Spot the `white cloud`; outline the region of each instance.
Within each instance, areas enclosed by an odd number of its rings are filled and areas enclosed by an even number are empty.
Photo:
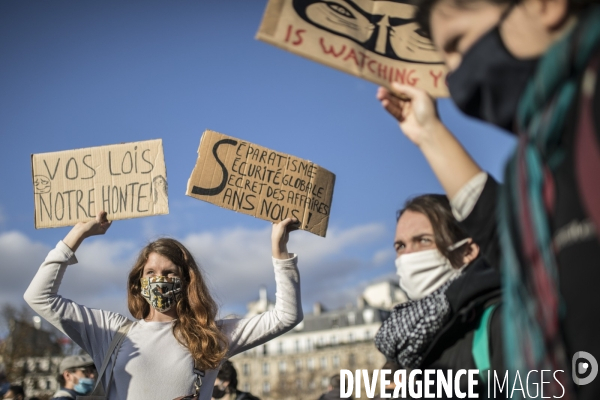
[[[0,271],[2,275],[2,289],[0,292],[0,304],[10,303],[14,304],[21,303],[23,294],[39,265],[44,258],[49,249],[46,245],[32,241],[27,237],[21,233],[16,231],[11,231],[0,234],[0,254],[2,254],[2,258],[0,262]]]
[[[212,289],[220,303],[241,313],[245,303],[258,297],[258,290],[261,285],[266,285],[272,299],[274,291],[274,276],[271,264],[270,245],[270,228],[259,230],[237,229],[217,233],[202,233],[189,235],[183,241],[189,248],[206,272]],[[370,266],[370,259],[364,260],[355,255],[355,250],[381,238],[385,233],[384,226],[376,224],[371,224],[351,228],[346,230],[330,229],[326,239],[304,232],[292,233],[288,247],[290,251],[298,254],[302,286],[303,304],[308,305],[315,301],[322,301],[337,306],[353,301],[357,294],[356,290],[357,276]],[[353,296],[341,296],[342,292],[351,289]]]
[[[131,241],[111,241],[104,238],[92,238],[83,243],[77,251],[78,264],[69,266],[61,287],[61,295],[74,300],[89,307],[100,308],[117,312],[128,315],[126,295],[126,282],[128,274],[137,255],[138,250]]]
[[[83,244],[76,254],[81,263],[69,266],[62,283],[59,293],[65,297],[73,299],[79,303],[94,307],[98,307],[119,312],[126,312],[125,289],[125,279],[131,264],[132,245],[127,243],[95,239]],[[2,257],[0,268],[2,275],[2,291],[0,291],[0,304],[10,303],[19,304],[23,302],[23,295],[33,277],[49,251],[51,247],[32,240],[20,232],[11,231],[0,234],[0,253]]]
[[[307,311],[311,310],[313,302],[320,301],[332,308],[353,302],[365,283],[380,273],[372,261],[382,258],[370,248],[386,234],[383,225],[372,224],[343,229],[330,228],[327,238],[321,238],[306,232],[293,232],[288,247],[299,255],[299,267],[301,276],[303,303]],[[229,229],[218,232],[201,232],[188,235],[181,240],[194,255],[205,273],[212,292],[222,307],[221,317],[233,312],[243,315],[246,303],[256,299],[261,285],[267,286],[270,297],[274,298],[275,284],[270,251],[270,227],[257,230],[242,228]],[[140,249],[131,241],[110,240],[105,237],[87,239],[76,253],[79,263],[68,267],[59,292],[63,296],[90,307],[106,309],[128,315],[126,300],[126,281],[128,273]],[[0,233],[0,254],[4,255],[0,269],[3,273],[3,289],[0,293],[0,303],[21,303],[23,293],[49,250],[49,246],[36,242],[19,232]]]
[[[376,265],[385,265],[390,264],[388,265],[393,266],[393,261],[395,257],[395,252],[393,249],[389,248],[385,248],[378,251],[373,255],[372,262]]]

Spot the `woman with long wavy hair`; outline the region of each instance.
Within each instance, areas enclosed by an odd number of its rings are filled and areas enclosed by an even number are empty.
[[[127,335],[113,355],[102,379],[107,399],[153,399],[160,400],[182,398],[210,399],[220,364],[229,357],[264,343],[291,329],[302,320],[297,256],[287,252],[287,241],[295,220],[288,219],[273,225],[271,240],[273,261],[277,286],[276,303],[274,310],[249,318],[218,320],[218,308],[191,253],[177,240],[166,238],[156,240],[142,249],[129,275],[127,283],[129,310],[135,319],[132,324],[127,317],[113,312],[85,307],[58,295],[58,289],[67,266],[77,262],[74,253],[86,237],[105,234],[111,224],[106,218],[106,212],[100,212],[95,220],[77,224],[45,259],[25,294],[25,299],[34,310],[67,335],[91,355],[97,367],[101,366],[118,331],[126,326]]]

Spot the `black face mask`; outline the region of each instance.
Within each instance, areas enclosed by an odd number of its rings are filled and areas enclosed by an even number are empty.
[[[516,114],[519,101],[528,81],[534,74],[538,59],[519,60],[508,51],[502,40],[498,25],[483,36],[466,52],[459,67],[455,71],[448,75],[447,81],[451,97],[460,110],[468,115],[488,122],[510,131],[514,131]]]
[[[212,398],[219,399],[220,399],[224,397],[226,393],[226,389],[225,388],[221,389],[219,386],[215,386],[213,387]]]

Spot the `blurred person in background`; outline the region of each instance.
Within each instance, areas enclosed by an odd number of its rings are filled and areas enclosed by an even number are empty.
[[[341,394],[340,389],[341,381],[340,376],[341,375],[337,374],[330,377],[329,385],[327,391],[320,396],[317,400],[334,400],[341,399]],[[352,397],[343,397],[348,398],[352,399]]]
[[[10,385],[8,390],[4,395],[2,399],[5,400],[25,400],[25,394],[23,386],[19,385]]]
[[[96,370],[92,358],[88,355],[76,355],[74,356],[68,356],[63,359],[59,365],[59,373],[57,378],[60,388],[53,396],[52,399],[63,400],[76,399],[77,396],[81,396],[89,394],[93,389],[95,384]]]
[[[10,386],[10,382],[8,380],[4,371],[5,370],[0,370],[0,396],[4,396],[4,395],[8,390]]]
[[[260,399],[247,392],[243,392],[237,389],[238,382],[237,377],[237,372],[232,362],[227,359],[221,366],[214,384],[212,396],[212,400],[260,400]]]

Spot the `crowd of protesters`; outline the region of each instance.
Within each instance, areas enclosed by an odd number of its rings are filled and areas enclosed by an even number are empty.
[[[419,0],[415,7],[421,34],[430,37],[450,70],[447,81],[451,98],[464,113],[497,126],[518,137],[518,147],[507,164],[502,185],[480,168],[438,117],[435,100],[419,88],[397,84],[378,90],[378,99],[428,161],[447,195],[428,194],[410,198],[398,213],[394,242],[399,283],[411,301],[396,306],[375,337],[375,345],[396,368],[471,369],[505,371],[559,370],[565,372],[544,394],[568,399],[593,400],[600,399],[600,378],[586,385],[573,385],[571,357],[580,350],[600,357],[600,320],[590,306],[600,304],[600,243],[597,233],[600,226],[600,96],[596,95],[600,62],[600,4],[592,0]],[[92,355],[85,364],[67,362],[62,372],[60,400],[100,390],[100,380],[108,399],[257,399],[237,389],[237,378],[229,357],[264,343],[294,328],[302,319],[298,257],[287,250],[288,236],[298,222],[290,218],[274,225],[270,244],[278,298],[274,310],[250,318],[218,320],[216,305],[190,252],[176,239],[159,239],[142,249],[127,279],[129,309],[135,320],[107,311],[87,308],[57,294],[67,267],[77,262],[75,251],[86,237],[105,234],[111,225],[103,211],[92,221],[77,224],[47,256],[24,296],[33,309]],[[320,399],[338,398],[339,377],[332,377],[330,390]],[[21,387],[8,386],[4,399],[25,398]]]

